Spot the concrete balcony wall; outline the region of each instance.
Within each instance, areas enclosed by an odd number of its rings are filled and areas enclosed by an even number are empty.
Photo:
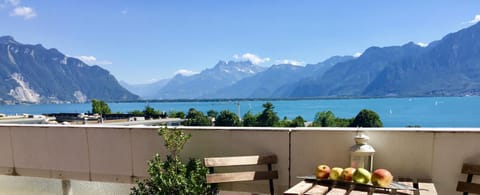
[[[296,176],[313,174],[317,164],[345,167],[349,166],[349,148],[354,144],[353,136],[360,130],[370,137],[369,143],[376,149],[374,160],[374,168],[388,168],[396,177],[407,177],[433,179],[440,194],[461,194],[454,191],[458,180],[465,180],[466,176],[460,173],[461,166],[465,162],[480,164],[480,129],[393,129],[383,128],[377,129],[313,128],[243,128],[181,127],[186,132],[192,134],[192,139],[188,142],[180,155],[185,159],[192,157],[200,159],[205,157],[262,154],[276,154],[279,162],[273,168],[279,171],[279,179],[274,182],[278,194],[299,181]],[[60,186],[58,182],[62,180],[78,180],[120,183],[128,184],[127,187],[121,187],[128,195],[128,186],[138,177],[146,177],[147,162],[156,152],[163,157],[167,154],[162,141],[154,127],[62,126],[29,125],[0,125],[0,174],[53,178],[56,182],[53,186]],[[253,183],[222,184],[223,189],[268,192],[267,182]],[[87,182],[71,186],[89,186]]]

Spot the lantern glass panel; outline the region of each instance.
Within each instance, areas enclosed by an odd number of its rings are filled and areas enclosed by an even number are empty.
[[[354,139],[356,144],[350,148],[350,166],[356,168],[363,168],[372,171],[373,167],[373,156],[375,152],[374,148],[372,146],[367,144],[369,137],[363,134],[360,134],[354,137]]]

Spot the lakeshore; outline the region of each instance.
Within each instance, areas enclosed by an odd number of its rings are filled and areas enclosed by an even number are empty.
[[[147,105],[159,110],[167,112],[174,111],[180,111],[187,112],[189,108],[194,108],[205,113],[209,110],[229,110],[242,116],[247,112],[258,113],[263,109],[262,104],[269,101],[275,106],[274,110],[280,118],[286,117],[292,119],[299,115],[308,121],[312,121],[316,113],[330,110],[338,117],[349,118],[353,117],[362,109],[369,109],[378,113],[386,127],[400,127],[413,126],[417,125],[423,127],[480,127],[480,121],[475,117],[480,115],[480,110],[474,108],[480,107],[480,97],[476,96],[469,97],[419,97],[397,98],[378,98],[356,99],[308,99],[288,100],[240,100],[196,101],[162,101],[128,102],[110,102],[108,103],[113,112],[121,112],[125,113],[134,110],[143,110]],[[25,113],[32,114],[57,113],[61,112],[68,113],[85,113],[91,110],[91,104],[89,102],[82,104],[30,104],[8,105],[0,105],[0,112],[9,115],[21,114]]]

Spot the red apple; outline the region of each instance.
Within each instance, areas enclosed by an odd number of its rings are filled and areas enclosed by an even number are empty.
[[[372,184],[377,186],[384,187],[388,187],[391,183],[393,179],[393,177],[391,173],[388,170],[384,169],[376,169],[372,174],[372,179],[371,177],[372,183]]]
[[[330,171],[331,170],[329,166],[327,165],[320,165],[318,166],[317,167],[315,172],[316,177],[319,178],[324,179],[329,177]]]
[[[356,170],[355,168],[349,167],[350,168],[345,168],[342,173],[341,176],[342,179],[346,181],[352,181],[352,179],[353,175]]]

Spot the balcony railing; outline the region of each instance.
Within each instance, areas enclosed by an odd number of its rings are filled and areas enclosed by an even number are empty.
[[[457,181],[463,179],[460,170],[464,162],[480,164],[480,129],[476,128],[324,128],[231,128],[209,127],[178,127],[192,134],[192,139],[188,142],[180,155],[186,159],[190,157],[199,158],[218,156],[261,154],[277,154],[278,162],[275,167],[279,172],[279,179],[274,182],[276,192],[282,192],[290,186],[300,181],[296,176],[313,174],[315,167],[319,164],[344,167],[349,166],[349,148],[354,144],[353,138],[360,130],[370,137],[369,143],[376,149],[373,168],[385,168],[390,170],[394,176],[427,179],[432,179],[440,194],[458,194],[455,190]],[[155,127],[119,127],[88,125],[76,126],[14,125],[0,125],[0,174],[52,178],[61,181],[75,180],[96,181],[130,184],[137,178],[146,176],[147,162],[156,152],[162,156],[166,155],[162,140],[158,135]],[[268,192],[268,182],[264,183],[239,183],[221,186],[226,189]],[[65,190],[65,185],[60,185],[61,189]]]

